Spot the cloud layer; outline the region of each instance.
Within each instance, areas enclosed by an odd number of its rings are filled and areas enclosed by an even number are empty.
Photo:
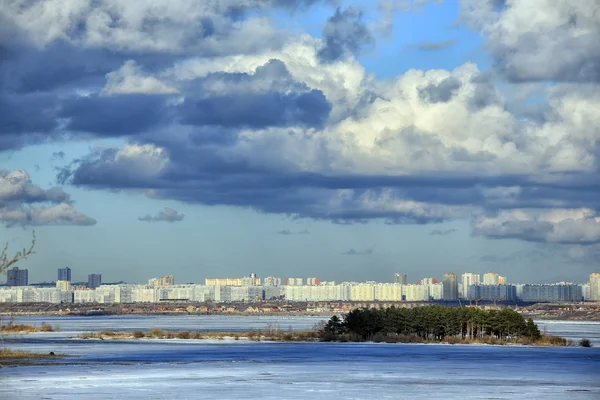
[[[121,138],[125,145],[93,151],[61,169],[59,182],[94,189],[143,191],[148,197],[200,204],[245,207],[263,212],[349,223],[381,219],[388,223],[432,223],[463,219],[472,220],[473,234],[495,239],[514,239],[591,247],[599,243],[600,181],[600,104],[599,59],[600,13],[597,1],[533,0],[525,2],[463,1],[461,23],[481,34],[493,63],[488,71],[468,62],[452,70],[409,70],[389,80],[378,80],[355,59],[377,41],[377,32],[388,31],[389,19],[371,25],[368,11],[339,1],[323,24],[322,38],[279,30],[270,18],[272,9],[298,13],[322,1],[230,0],[218,2],[115,2],[106,0],[77,2],[41,1],[14,2],[0,11],[1,38],[0,43],[0,108],[11,111],[0,115],[0,150],[10,150],[36,143],[69,139]],[[22,196],[55,196],[51,203],[70,204],[61,190],[43,194],[31,189]],[[438,43],[421,43],[421,48],[430,50],[452,45],[452,39]],[[506,87],[517,93],[527,93],[533,85],[537,95],[508,96]],[[31,214],[15,220],[47,220]],[[378,10],[399,9],[381,1]],[[53,212],[68,215],[65,208]]]

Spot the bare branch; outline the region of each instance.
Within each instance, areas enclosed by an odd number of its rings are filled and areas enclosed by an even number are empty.
[[[8,257],[8,242],[4,247],[0,255],[0,273],[4,272],[13,265],[19,261],[28,258],[26,257],[36,252],[33,251],[35,244],[36,240],[35,231],[32,231],[32,242],[30,247],[27,251],[24,247],[22,251],[19,251],[11,258]]]

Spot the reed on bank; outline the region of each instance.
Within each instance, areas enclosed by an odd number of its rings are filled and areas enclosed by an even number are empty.
[[[83,333],[77,337],[81,339],[120,340],[143,339],[176,339],[199,340],[227,340],[274,341],[282,342],[305,341],[316,341],[320,340],[320,333],[315,331],[286,331],[252,330],[245,332],[212,332],[190,331],[185,330],[181,331],[170,331],[157,328],[154,328],[147,331],[137,330],[126,332],[115,332],[109,331],[91,332]]]
[[[9,323],[5,325],[0,326],[0,333],[21,333],[44,332],[55,332],[59,330],[58,327],[53,327],[52,325],[42,322],[40,326],[20,324]]]
[[[39,359],[51,359],[61,357],[66,356],[62,354],[54,354],[53,352],[47,353],[41,353],[33,352],[22,350],[16,350],[8,348],[0,348],[0,361],[26,360]]]

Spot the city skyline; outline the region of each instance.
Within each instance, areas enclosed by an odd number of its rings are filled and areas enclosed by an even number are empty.
[[[302,285],[317,286],[321,284],[341,283],[374,282],[378,284],[392,283],[402,285],[426,285],[439,284],[443,285],[447,277],[456,281],[452,284],[464,288],[458,290],[456,295],[466,297],[466,292],[460,292],[465,288],[472,285],[494,286],[531,284],[532,285],[545,285],[569,283],[574,284],[592,284],[592,282],[600,282],[600,272],[592,272],[585,280],[580,282],[569,280],[536,282],[516,281],[492,271],[487,271],[483,273],[463,272],[459,273],[447,272],[441,275],[441,279],[431,276],[420,276],[411,280],[408,275],[396,272],[387,280],[368,279],[363,281],[348,279],[336,279],[326,280],[319,277],[305,276],[267,275],[263,277],[259,276],[255,273],[235,277],[231,276],[225,277],[206,276],[200,280],[206,285],[213,286],[217,285],[230,286],[252,286],[256,285],[279,286],[289,285],[293,286]],[[114,280],[105,284],[100,273],[87,274],[87,280],[59,279],[63,277],[71,278],[71,271],[69,267],[57,268],[58,274],[58,279],[54,281],[33,281],[28,285],[42,285],[50,283],[66,282],[95,288],[101,285],[127,284],[142,285],[146,284],[150,287],[156,287],[174,285],[200,284],[193,281],[179,282],[175,283],[175,275],[159,275],[146,279],[141,282],[127,282],[123,280]],[[17,273],[23,274],[28,282],[28,269],[16,267],[9,269],[15,277]],[[11,286],[7,278],[6,286]]]
[[[145,284],[101,284],[99,274],[90,275],[86,286],[63,280],[56,281],[53,286],[27,286],[27,270],[20,270],[16,267],[8,271],[12,280],[10,286],[0,287],[0,303],[27,303],[82,304],[151,303],[172,302],[187,303],[191,302],[244,303],[259,301],[296,302],[319,301],[370,301],[400,303],[409,302],[448,302],[457,304],[462,307],[464,301],[478,305],[480,301],[503,302],[509,304],[544,302],[563,302],[578,303],[584,301],[600,301],[600,273],[591,273],[587,283],[558,282],[549,284],[509,283],[507,278],[492,272],[485,273],[480,283],[480,277],[470,273],[461,274],[460,281],[458,275],[451,273],[444,274],[440,283],[436,278],[423,278],[416,283],[399,283],[397,277],[406,275],[394,274],[394,282],[343,282],[323,281],[319,278],[285,278],[267,277],[263,280],[254,273],[238,278],[206,278],[204,283],[177,283],[173,275],[152,278]],[[474,278],[478,283],[466,285],[460,282]]]
[[[36,252],[17,265],[29,271],[29,281],[55,281],[57,268],[71,267],[74,281],[98,272],[103,280],[137,282],[169,273],[188,283],[210,275],[241,276],[250,270],[261,276],[317,276],[327,281],[343,275],[354,281],[388,281],[397,271],[410,277],[439,277],[448,272],[470,271],[481,274],[494,269],[514,281],[537,283],[566,281],[581,282],[600,266],[600,113],[600,67],[596,39],[600,32],[600,5],[596,0],[463,1],[269,0],[114,2],[102,1],[17,0],[0,8],[0,242],[15,251],[29,247],[33,228],[37,233]]]

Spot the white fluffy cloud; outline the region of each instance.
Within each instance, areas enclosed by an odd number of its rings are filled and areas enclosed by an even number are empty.
[[[462,0],[463,19],[471,26],[481,31],[492,55],[496,60],[498,68],[510,79],[516,81],[534,81],[538,80],[580,82],[600,82],[600,49],[596,42],[600,34],[600,3],[596,0],[529,0],[525,1],[511,0],[502,1],[488,0]]]
[[[59,188],[43,189],[33,184],[29,175],[24,169],[9,171],[0,169],[0,222],[8,226],[68,225],[94,225],[96,220],[76,211],[70,203],[70,196]]]
[[[3,13],[8,16],[27,33],[27,37],[34,45],[42,47],[56,41],[66,41],[84,47],[96,47],[119,51],[178,53],[203,52],[211,53],[232,52],[239,52],[259,47],[270,41],[278,44],[281,40],[281,33],[274,30],[269,20],[260,17],[252,18],[236,23],[222,15],[226,12],[253,8],[268,5],[269,1],[221,1],[217,2],[195,1],[146,1],[123,2],[116,0],[76,0],[70,1],[58,0],[36,1],[15,1],[4,5]],[[239,40],[223,40],[224,33],[233,36]]]
[[[173,94],[178,92],[178,90],[162,82],[155,77],[145,74],[137,63],[133,60],[128,60],[119,70],[111,72],[106,75],[107,81],[106,85],[100,93],[109,95],[114,94]]]

